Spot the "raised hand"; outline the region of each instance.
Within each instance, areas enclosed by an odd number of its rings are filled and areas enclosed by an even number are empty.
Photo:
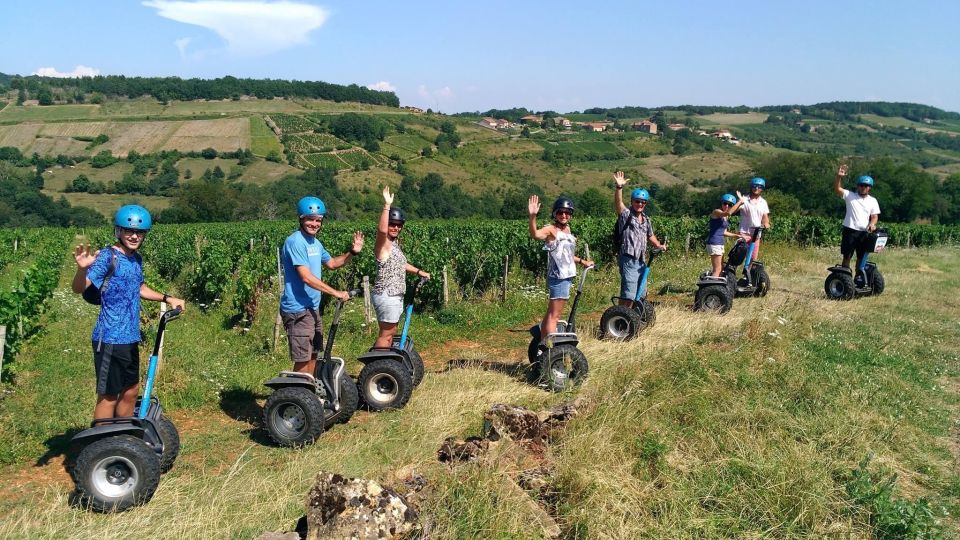
[[[385,186],[382,193],[384,200],[386,205],[392,205],[394,199],[394,195],[390,191],[389,186]]]
[[[100,251],[98,250],[92,253],[91,253],[89,245],[77,245],[74,251],[74,255],[77,266],[81,269],[89,268],[92,265]]]
[[[745,197],[739,191],[735,191],[736,195],[738,200],[742,202],[745,201]]]
[[[625,177],[624,171],[616,171],[613,176],[615,183],[618,188],[621,188],[630,180]]]
[[[847,174],[849,169],[847,164],[841,164],[839,167],[837,172],[837,176],[841,177],[845,177]]]
[[[353,237],[353,242],[351,250],[352,252],[357,253],[361,252],[364,244],[364,234],[360,231],[355,231]]]
[[[531,195],[528,201],[528,212],[530,216],[536,216],[538,213],[541,207],[538,196],[534,194],[535,195]]]

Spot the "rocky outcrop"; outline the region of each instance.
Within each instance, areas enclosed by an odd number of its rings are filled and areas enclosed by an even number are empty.
[[[360,540],[408,538],[417,528],[417,513],[404,496],[371,480],[348,478],[338,474],[321,472],[307,496],[307,540],[350,538]]]

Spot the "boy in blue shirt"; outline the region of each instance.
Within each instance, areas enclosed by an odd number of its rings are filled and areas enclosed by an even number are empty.
[[[77,246],[74,252],[77,268],[72,285],[73,292],[82,293],[91,286],[99,291],[101,309],[92,333],[97,399],[94,414],[95,419],[132,416],[139,390],[140,299],[168,302],[173,308],[185,308],[185,301],[153,290],[144,283],[142,261],[138,251],[152,225],[151,216],[147,210],[137,205],[126,205],[118,210],[114,218],[116,244],[91,254],[89,246]]]
[[[288,337],[289,349],[295,371],[313,375],[317,356],[323,347],[322,321],[319,312],[321,293],[326,293],[344,301],[349,299],[349,292],[337,290],[321,280],[322,266],[332,270],[341,267],[362,250],[364,238],[360,231],[355,231],[351,250],[334,258],[316,237],[321,227],[326,212],[324,202],[316,197],[304,197],[298,203],[299,229],[291,234],[284,243],[281,258],[285,283],[280,305],[281,317]]]

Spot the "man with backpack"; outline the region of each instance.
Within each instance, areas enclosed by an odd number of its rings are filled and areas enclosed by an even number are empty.
[[[151,215],[144,207],[126,204],[117,211],[114,219],[116,243],[91,254],[89,246],[77,246],[74,252],[77,269],[72,284],[72,290],[82,295],[87,302],[100,305],[100,310],[92,335],[96,381],[97,400],[94,412],[94,419],[132,416],[139,390],[140,299],[167,302],[174,308],[185,308],[184,300],[155,291],[145,284],[141,257],[138,251],[152,225]]]
[[[620,305],[633,306],[645,264],[644,259],[648,241],[657,249],[666,250],[666,245],[661,243],[655,235],[652,224],[645,212],[650,196],[647,190],[640,188],[634,189],[631,194],[631,204],[629,208],[624,205],[622,194],[623,188],[628,181],[622,171],[617,171],[613,176],[615,183],[615,209],[618,215],[614,231],[614,244],[618,251],[618,260],[621,277]]]

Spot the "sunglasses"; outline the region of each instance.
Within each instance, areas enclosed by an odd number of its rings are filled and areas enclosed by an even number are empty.
[[[633,199],[632,202],[634,203],[647,204],[648,201],[640,199]]]
[[[146,236],[146,231],[132,229],[122,228],[122,226],[120,231],[122,235],[128,236],[132,236],[136,235],[142,237]]]
[[[557,210],[555,213],[559,215],[565,215],[572,216],[572,211],[568,210]]]
[[[723,206],[732,206],[732,203],[726,202],[722,202],[721,204],[721,208]]]
[[[402,228],[405,225],[401,223],[390,223],[389,222],[388,227]]]

